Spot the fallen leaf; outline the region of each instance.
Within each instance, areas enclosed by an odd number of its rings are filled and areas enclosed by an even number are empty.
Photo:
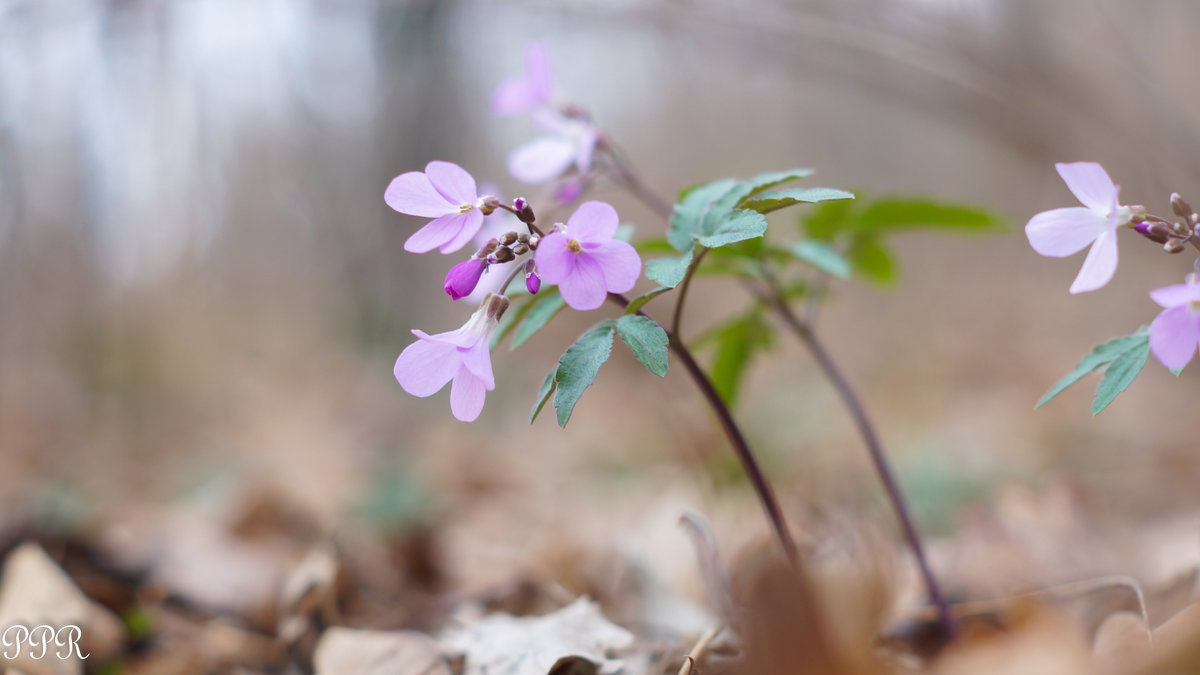
[[[410,631],[397,631],[393,632],[361,630],[336,627],[328,630],[323,634],[316,648],[314,662],[316,675],[391,675],[399,673],[406,675],[451,675],[452,671],[440,653],[436,642],[426,634]]]

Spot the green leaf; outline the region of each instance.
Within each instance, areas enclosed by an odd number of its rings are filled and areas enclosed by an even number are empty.
[[[1095,398],[1092,407],[1092,414],[1097,415],[1103,410],[1136,379],[1147,362],[1150,352],[1148,335],[1139,343],[1124,352],[1113,361],[1106,370],[1098,386]]]
[[[743,194],[735,204],[739,207],[743,207],[743,202],[766,190],[786,182],[811,176],[814,171],[810,168],[796,168],[787,170],[763,173],[740,183],[740,187]]]
[[[793,245],[790,249],[791,254],[797,258],[830,275],[842,279],[848,279],[851,273],[851,263],[827,243],[816,240],[803,240]]]
[[[593,383],[600,367],[607,361],[611,353],[615,329],[615,321],[608,320],[600,323],[582,335],[561,356],[555,374],[556,390],[553,396],[553,401],[557,414],[557,421],[560,427],[565,427],[577,402],[586,388]]]
[[[532,424],[540,413],[556,389],[557,385],[556,377],[558,368],[557,364],[547,376],[541,386],[538,393],[538,399],[531,411],[529,423]]]
[[[1139,330],[1128,336],[1115,338],[1097,346],[1077,364],[1073,370],[1061,379],[1036,403],[1035,407],[1040,408],[1058,395],[1087,375],[1111,363],[1129,351],[1138,349],[1144,343],[1148,346],[1148,326],[1142,326]]]
[[[767,221],[763,215],[754,211],[739,209],[732,212],[717,222],[712,230],[705,234],[700,234],[694,238],[704,247],[715,248],[738,242],[763,236],[767,229]]]
[[[846,256],[850,262],[855,272],[869,280],[882,285],[888,284],[894,281],[897,275],[896,263],[888,248],[877,237],[866,235],[861,235],[856,237]]]
[[[758,311],[752,311],[715,328],[697,340],[697,347],[715,343],[716,351],[709,375],[714,386],[723,399],[731,406],[735,404],[743,377],[752,358],[755,354],[771,346],[772,331]]]
[[[665,237],[654,237],[641,240],[634,245],[635,249],[642,255],[675,254],[676,250]]]
[[[673,289],[666,287],[658,287],[632,300],[623,313],[628,315],[635,314],[648,302],[658,296]]]
[[[736,185],[737,181],[729,178],[690,188],[682,193],[679,201],[674,207],[670,221],[667,238],[670,244],[681,253],[691,250],[693,234],[700,230],[707,212],[718,199]]]
[[[625,343],[631,349],[639,361],[652,373],[661,377],[665,376],[668,368],[667,357],[668,338],[664,329],[648,317],[637,315],[625,315],[616,321],[616,329]]]
[[[536,305],[531,309],[514,337],[510,348],[514,350],[540,330],[565,307],[565,301],[556,288],[546,292],[547,294],[542,300],[535,296]]]
[[[799,203],[817,203],[826,201],[854,199],[853,193],[841,190],[829,188],[817,187],[813,188],[794,188],[768,191],[742,201],[741,208],[749,209],[764,214]]]
[[[689,249],[682,257],[661,258],[650,260],[646,263],[645,276],[649,279],[667,288],[673,288],[682,282],[693,259],[693,250]]]
[[[838,233],[851,228],[853,223],[852,212],[855,202],[850,200],[837,200],[819,204],[815,209],[808,211],[800,221],[806,234],[810,238],[828,241],[833,239]]]
[[[1004,220],[985,210],[964,205],[947,203],[924,199],[900,198],[882,198],[871,203],[858,217],[858,226],[863,229],[880,229],[895,230],[925,228],[946,229],[960,231],[985,231],[1002,229]]]

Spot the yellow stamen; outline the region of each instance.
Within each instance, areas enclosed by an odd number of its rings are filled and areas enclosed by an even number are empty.
[[[568,241],[567,247],[569,251],[576,254],[582,252],[582,246],[578,240],[573,239]]]
[[[464,204],[459,206],[459,210],[460,214],[465,214],[473,210],[476,206],[469,204]]]

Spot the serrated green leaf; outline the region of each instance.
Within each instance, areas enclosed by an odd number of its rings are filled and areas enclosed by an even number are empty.
[[[853,210],[855,202],[851,200],[836,200],[822,203],[815,208],[806,212],[800,220],[803,230],[808,238],[826,241],[831,240],[839,233],[853,228]]]
[[[608,320],[598,324],[578,338],[560,357],[555,379],[557,386],[553,396],[553,404],[556,410],[559,427],[565,427],[577,402],[586,388],[593,383],[600,367],[606,362],[611,354],[613,340],[616,329],[614,321]]]
[[[540,413],[555,391],[557,386],[556,376],[558,368],[557,363],[547,376],[541,386],[538,393],[538,398],[531,412],[529,421],[531,425]]]
[[[890,251],[878,238],[864,234],[856,237],[846,255],[856,273],[871,281],[882,285],[886,285],[894,281],[897,275],[896,263]]]
[[[853,193],[831,188],[813,187],[815,188],[792,188],[765,192],[742,201],[739,207],[756,211],[763,214],[769,213],[798,203],[817,203],[826,201],[854,199]]]
[[[790,249],[790,253],[798,259],[828,274],[841,279],[848,279],[851,273],[851,265],[849,261],[827,243],[816,240],[803,240],[793,245]]]
[[[514,336],[510,349],[514,350],[539,331],[564,308],[566,303],[556,288],[548,291],[542,291],[548,295],[541,299],[535,296],[536,305],[530,310]]]
[[[932,228],[962,231],[984,231],[1000,229],[1004,221],[999,217],[985,210],[969,206],[935,201],[926,199],[900,198],[882,198],[871,203],[860,215],[857,224],[861,229],[894,230]]]
[[[787,170],[762,173],[740,183],[742,195],[734,205],[741,207],[742,202],[755,196],[764,191],[786,182],[811,176],[814,171],[810,168],[795,168]]]
[[[654,321],[645,316],[635,315],[624,315],[616,323],[617,330],[625,344],[631,349],[639,361],[652,373],[663,378],[668,371],[667,350],[669,341],[665,330]]]
[[[763,236],[767,229],[767,221],[763,215],[754,211],[738,209],[721,219],[709,233],[696,236],[696,240],[703,246],[710,248],[718,248],[725,245]]]
[[[1113,360],[1106,370],[1098,386],[1095,398],[1092,407],[1092,414],[1097,415],[1103,410],[1136,379],[1146,364],[1150,353],[1148,336]]]
[[[682,282],[688,268],[691,264],[693,259],[693,252],[690,248],[683,256],[666,258],[660,258],[647,261],[645,269],[645,277],[667,288],[673,288]]]
[[[671,216],[667,238],[670,244],[680,253],[688,251],[692,248],[692,236],[701,228],[706,214],[714,202],[736,184],[736,180],[727,178],[690,188],[681,194],[679,202],[675,205]]]
[[[625,309],[624,314],[635,314],[648,302],[658,296],[673,289],[665,287],[659,287],[633,299]]]
[[[1144,340],[1148,343],[1148,326],[1142,326],[1139,330],[1130,335],[1112,339],[1095,347],[1076,365],[1074,369],[1062,378],[1035,404],[1035,408],[1040,408],[1058,395],[1087,375],[1112,362],[1128,351],[1137,347]]]

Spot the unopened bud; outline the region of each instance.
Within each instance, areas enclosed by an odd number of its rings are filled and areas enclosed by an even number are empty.
[[[540,242],[540,237],[537,235],[530,235],[528,239],[528,244],[531,249],[536,250],[539,242]]]
[[[492,213],[499,207],[500,203],[499,199],[493,195],[485,195],[479,198],[478,207],[485,216]]]
[[[501,263],[508,262],[516,258],[511,248],[501,247],[496,249],[494,253],[489,258],[490,262],[493,258],[494,262]]]
[[[448,272],[444,281],[444,289],[454,301],[471,294],[477,286],[481,276],[488,266],[488,262],[478,258],[471,258],[452,267]]]
[[[537,294],[540,289],[541,281],[536,272],[536,264],[534,260],[529,260],[525,266],[525,275],[526,287],[531,295]]]
[[[513,207],[517,214],[518,219],[522,222],[528,224],[535,222],[536,218],[532,208],[524,198],[519,197],[513,200]]]
[[[1168,241],[1168,237],[1165,226],[1159,222],[1143,222],[1135,225],[1134,230],[1145,237],[1159,244],[1163,244]]]
[[[1168,241],[1163,245],[1163,250],[1168,253],[1173,254],[1181,252],[1184,248],[1184,243],[1180,240],[1173,239]]]
[[[527,244],[519,243],[511,247],[513,253],[518,256],[523,255],[529,252],[530,248]]]
[[[1170,202],[1173,210],[1176,215],[1186,218],[1190,217],[1193,212],[1192,208],[1182,197],[1179,193],[1172,193],[1170,197]]]
[[[503,295],[489,293],[485,298],[481,306],[485,307],[487,316],[492,319],[499,320],[507,309],[509,305],[509,299]]]
[[[528,243],[530,236],[528,233],[522,233],[518,235],[518,241],[522,243]]]
[[[1200,213],[1192,213],[1188,221],[1194,225],[1200,225]]]
[[[493,238],[489,240],[475,253],[474,257],[479,258],[485,258],[494,251],[499,245],[498,239]]]
[[[509,246],[516,242],[518,238],[517,232],[508,232],[499,237],[499,243],[504,246]]]

